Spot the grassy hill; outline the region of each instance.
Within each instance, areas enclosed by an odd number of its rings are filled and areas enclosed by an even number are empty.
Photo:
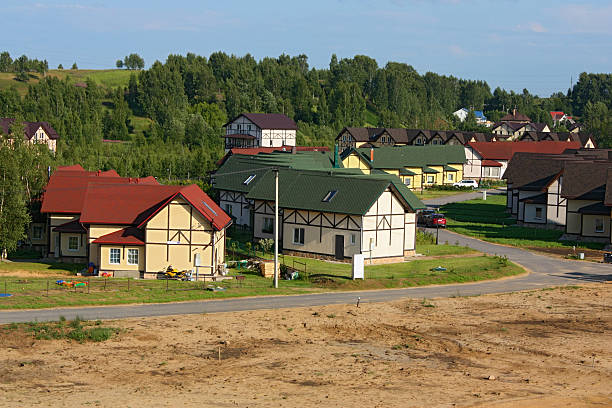
[[[100,70],[84,70],[49,70],[46,75],[63,79],[69,77],[71,82],[84,82],[89,78],[101,85],[107,88],[114,88],[120,86],[127,86],[132,71],[116,69]],[[30,80],[27,82],[16,81],[14,73],[0,73],[0,90],[8,87],[15,86],[22,95],[26,93],[29,85],[39,82],[41,75],[36,73],[30,73]]]

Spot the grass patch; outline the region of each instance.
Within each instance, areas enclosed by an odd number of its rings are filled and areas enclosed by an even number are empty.
[[[38,322],[21,323],[21,324],[14,323],[4,326],[2,330],[10,332],[21,332],[25,334],[30,335],[37,340],[73,340],[80,343],[89,342],[102,342],[110,339],[119,332],[119,328],[101,326],[100,321],[92,322],[86,321],[77,316],[74,320],[67,322],[64,317],[55,322],[46,322],[42,323]]]
[[[472,190],[456,189],[446,189],[442,190],[434,189],[426,189],[422,191],[418,190],[412,190],[415,195],[421,200],[425,200],[457,195],[472,192]]]
[[[506,210],[506,196],[490,195],[487,200],[477,199],[458,203],[454,203],[443,206],[440,211],[447,216],[447,228],[455,232],[495,243],[522,247],[547,248],[570,248],[574,245],[578,248],[603,249],[604,244],[596,243],[569,241],[559,241],[564,231],[517,226],[515,220],[510,218]]]
[[[0,275],[11,275],[11,273],[26,272],[36,274],[42,274],[51,276],[74,275],[85,268],[85,264],[61,263],[33,262],[0,262]]]
[[[496,257],[482,256],[413,261],[395,264],[367,265],[366,259],[365,280],[351,280],[351,265],[346,263],[328,262],[306,258],[284,256],[284,263],[291,266],[294,262],[302,268],[305,264],[306,273],[300,273],[300,279],[279,281],[279,289],[273,289],[271,279],[262,277],[256,270],[243,268],[230,270],[230,275],[244,276],[242,280],[232,279],[211,283],[156,280],[132,280],[116,278],[80,278],[90,284],[84,287],[73,288],[59,287],[51,276],[21,279],[10,276],[0,276],[0,291],[6,290],[12,297],[0,298],[0,309],[13,309],[145,303],[157,303],[250,296],[303,294],[333,291],[395,288],[427,285],[469,282],[514,275],[524,272],[521,268],[509,262],[502,263]],[[223,291],[205,290],[214,286],[224,287]],[[438,265],[447,269],[442,272],[431,271]]]

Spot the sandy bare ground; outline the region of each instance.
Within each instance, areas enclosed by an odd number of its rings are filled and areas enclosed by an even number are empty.
[[[0,339],[0,407],[35,406],[173,407],[177,406],[246,407],[463,407],[472,406],[517,407],[612,407],[612,284],[594,284],[581,287],[463,298],[400,301],[380,304],[333,306],[282,310],[121,320],[104,323],[124,329],[115,339],[102,343],[79,344],[67,341],[36,341],[27,335],[3,330]]]

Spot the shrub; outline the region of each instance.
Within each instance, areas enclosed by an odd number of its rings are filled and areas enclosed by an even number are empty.
[[[435,238],[435,234],[426,231],[421,229],[417,229],[416,240],[416,244],[419,245],[428,245],[435,244],[436,240]]]

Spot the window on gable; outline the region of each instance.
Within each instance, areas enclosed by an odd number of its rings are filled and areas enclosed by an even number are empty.
[[[336,190],[332,190],[328,192],[323,199],[322,202],[329,202],[334,198],[338,191]]]
[[[243,183],[244,185],[248,185],[256,176],[257,175],[253,174],[248,177],[247,178]]]

